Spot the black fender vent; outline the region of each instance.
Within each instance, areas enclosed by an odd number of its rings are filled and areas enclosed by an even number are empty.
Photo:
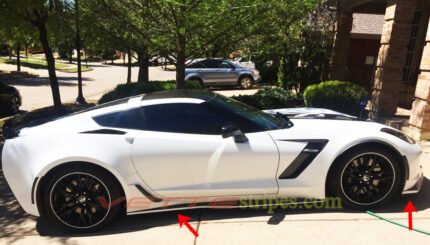
[[[295,159],[282,173],[279,177],[279,179],[293,179],[299,176],[313,161],[325,147],[329,141],[324,139],[325,140],[284,140],[282,141],[305,142],[309,142],[306,146],[302,151]]]

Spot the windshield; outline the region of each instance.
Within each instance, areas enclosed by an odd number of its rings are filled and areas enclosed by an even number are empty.
[[[253,107],[221,95],[217,94],[217,96],[209,101],[208,103],[217,107],[221,107],[222,109],[227,110],[231,112],[247,119],[257,124],[266,130],[272,130],[285,128],[290,126],[288,119],[281,116],[275,116],[264,112]]]

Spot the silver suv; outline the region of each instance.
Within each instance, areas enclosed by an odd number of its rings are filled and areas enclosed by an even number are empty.
[[[260,82],[261,78],[257,70],[248,68],[244,68],[238,65],[226,60],[216,59],[197,59],[188,63],[186,68],[185,75],[185,80],[196,80],[200,82],[204,87],[227,86],[239,86],[244,89],[250,88],[256,83]]]

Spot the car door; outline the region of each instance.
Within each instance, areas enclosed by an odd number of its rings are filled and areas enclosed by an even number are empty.
[[[156,193],[162,196],[171,198],[186,197],[198,197],[243,195],[276,194],[278,190],[276,175],[279,159],[279,155],[276,145],[268,133],[264,131],[260,132],[247,133],[248,143],[238,143],[232,138],[221,138],[221,127],[231,123],[241,124],[240,120],[210,107],[205,103],[167,103],[154,105],[144,106],[143,113],[145,120],[145,130],[135,137],[132,149],[132,158],[136,169],[144,182]]]
[[[213,63],[209,59],[205,59],[207,60],[204,60],[193,62],[187,66],[186,71],[186,76],[193,77],[197,77],[201,79],[203,83],[207,86],[214,86],[216,83],[217,73],[216,75],[217,71],[218,70],[213,67]]]
[[[208,83],[206,84],[214,86],[217,85],[220,81],[220,76],[219,72],[220,72],[219,62],[216,61],[218,60],[211,59],[207,59],[203,61],[202,62],[202,63],[205,67],[206,68],[201,71],[204,73],[205,83]]]
[[[237,85],[238,81],[238,75],[236,71],[236,67],[231,64],[230,62],[221,60],[217,62],[217,66],[219,67],[218,71],[219,75],[219,79],[217,81],[217,85]]]

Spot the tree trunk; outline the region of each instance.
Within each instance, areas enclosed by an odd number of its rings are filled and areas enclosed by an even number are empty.
[[[131,56],[132,54],[131,49],[128,49],[127,55],[128,57],[128,63],[127,67],[128,65],[127,79],[127,83],[131,83],[132,67],[132,56]]]
[[[12,48],[13,47],[9,47],[9,60],[13,59],[12,58],[13,53]]]
[[[21,64],[20,51],[21,47],[18,43],[16,51],[17,59],[17,71],[20,72],[21,70]]]
[[[76,18],[76,41],[77,57],[77,61],[78,81],[78,95],[76,99],[76,103],[81,104],[86,104],[85,97],[84,99],[82,88],[82,78],[81,59],[81,49],[80,30],[79,11],[79,1],[75,0]]]
[[[139,69],[138,78],[138,82],[149,82],[149,55],[147,50],[145,50],[138,52]]]
[[[38,21],[36,25],[37,28],[39,32],[39,38],[43,48],[48,66],[48,71],[50,80],[50,84],[52,92],[54,106],[56,110],[61,110],[62,108],[61,98],[60,93],[58,80],[56,75],[55,66],[55,60],[53,55],[52,50],[49,44],[48,35],[47,30],[45,25],[45,21]]]
[[[176,70],[176,88],[179,89],[185,89],[185,64],[186,60],[185,51],[185,45],[186,41],[185,40],[185,36],[179,34],[178,39],[177,53]]]
[[[69,50],[69,64],[72,64],[73,60],[73,49],[72,45],[70,45]]]
[[[25,49],[25,54],[27,60],[28,58],[28,47],[26,44]]]

